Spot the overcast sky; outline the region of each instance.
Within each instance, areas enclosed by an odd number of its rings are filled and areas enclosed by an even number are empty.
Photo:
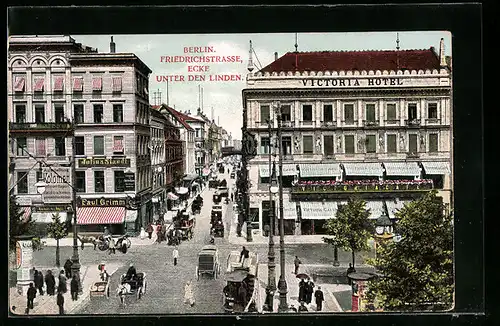
[[[152,97],[155,90],[162,90],[162,102],[166,103],[166,82],[156,82],[156,76],[169,75],[188,75],[187,63],[166,63],[160,61],[161,56],[171,56],[184,55],[184,47],[205,46],[212,46],[215,52],[208,55],[239,56],[244,60],[240,63],[208,63],[210,71],[201,73],[206,76],[210,74],[241,74],[241,81],[225,82],[195,81],[169,82],[169,105],[180,111],[190,111],[194,114],[199,106],[198,95],[198,85],[202,86],[204,95],[203,108],[206,115],[211,118],[212,107],[216,123],[220,118],[220,124],[237,139],[241,139],[242,113],[242,101],[241,92],[245,85],[250,39],[259,60],[254,57],[254,62],[257,67],[254,71],[271,63],[274,59],[274,52],[278,52],[279,57],[295,49],[295,34],[291,33],[275,34],[194,34],[172,35],[113,35],[117,52],[135,53],[152,71],[150,78],[150,103],[155,104]],[[388,50],[396,48],[396,32],[379,32],[375,33],[298,33],[298,51],[373,50]],[[399,32],[400,49],[427,49],[434,46],[438,52],[440,39],[445,38],[445,55],[451,55],[451,33],[435,31],[431,32]],[[99,52],[109,52],[110,35],[71,35],[75,40],[85,45],[97,48]]]

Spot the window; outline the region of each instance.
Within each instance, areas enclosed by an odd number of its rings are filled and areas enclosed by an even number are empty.
[[[17,139],[16,137],[17,149],[17,156],[26,156],[28,152],[27,149],[27,138],[25,137],[18,137]]]
[[[16,123],[26,123],[26,106],[24,105],[16,105],[15,108],[15,119]]]
[[[113,139],[113,152],[116,153],[123,153],[124,151],[124,146],[123,142],[124,138],[123,136],[114,136]]]
[[[354,140],[354,135],[345,135],[344,137],[345,149],[345,153],[348,154],[353,154],[355,153]]]
[[[102,78],[100,77],[94,77],[92,80],[92,88],[93,92],[98,92],[102,91]]]
[[[123,122],[123,105],[121,104],[113,104],[113,122],[119,123]]]
[[[84,171],[75,171],[75,175],[76,177],[75,179],[76,183],[75,187],[77,192],[86,192],[86,172]]]
[[[373,122],[377,121],[376,120],[375,104],[366,104],[365,108],[366,112],[365,111],[366,117],[366,121]]]
[[[200,129],[198,128],[196,128],[195,131],[196,132],[195,137],[198,138],[200,137]]]
[[[432,133],[434,134],[429,134],[429,152],[438,152],[438,134],[436,133]]]
[[[261,137],[260,148],[260,153],[263,154],[270,154],[270,141],[269,137]]]
[[[367,135],[366,138],[366,153],[376,153],[376,135]]]
[[[14,91],[17,92],[24,92],[25,90],[25,77],[15,77],[14,86]]]
[[[334,154],[334,136],[332,135],[326,135],[323,137],[324,149],[324,155],[327,156],[333,156]]]
[[[349,124],[353,124],[354,122],[354,105],[352,104],[344,104],[344,117],[345,123]]]
[[[291,106],[289,105],[284,105],[280,107],[282,108],[281,109],[282,121],[291,121]]]
[[[113,92],[121,92],[122,90],[122,78],[120,77],[113,77],[112,81],[113,85]]]
[[[312,105],[303,105],[302,110],[302,120],[305,121],[311,121],[313,120]]]
[[[75,77],[73,80],[73,92],[82,92],[83,90],[83,77]]]
[[[44,181],[43,178],[43,173],[40,171],[36,171],[36,182],[43,181]]]
[[[386,105],[387,115],[387,120],[397,120],[396,113],[396,104],[392,103],[390,103]]]
[[[46,142],[45,138],[36,138],[35,141],[35,146],[36,156],[39,157],[43,156],[42,157],[46,156]]]
[[[267,105],[261,105],[260,107],[261,123],[266,123],[270,118],[270,107]]]
[[[27,172],[18,172],[17,175],[17,193],[20,194],[27,194],[28,192],[28,177]]]
[[[58,156],[65,156],[66,154],[65,138],[63,137],[56,137],[54,138],[55,144],[55,155]]]
[[[94,136],[94,155],[104,155],[104,136]]]
[[[60,123],[64,122],[65,118],[64,117],[64,107],[61,105],[55,105],[54,108],[54,118],[56,123]]]
[[[413,155],[416,155],[418,151],[417,149],[418,147],[418,138],[416,134],[410,134],[409,137],[409,153]]]
[[[94,171],[94,184],[95,192],[97,193],[101,193],[105,192],[105,186],[104,171]]]
[[[332,122],[333,120],[333,105],[324,105],[323,108],[323,121],[326,122]]]
[[[292,145],[292,141],[291,136],[283,136],[282,139],[282,148],[281,148],[283,155],[291,155],[292,153],[292,149],[291,151]]]
[[[408,120],[412,120],[417,119],[417,104],[415,103],[409,103],[408,106]]]
[[[397,149],[397,139],[395,134],[388,134],[387,137],[387,153],[396,153]]]
[[[53,91],[56,92],[62,92],[64,87],[64,77],[62,76],[56,76],[54,80]]]
[[[313,154],[313,136],[309,136],[303,136],[303,154]]]
[[[82,136],[77,136],[79,137],[75,137],[75,155],[85,155],[85,138]]]
[[[97,123],[102,123],[103,121],[103,105],[101,104],[94,104],[93,109],[94,107],[94,122]]]
[[[437,103],[428,103],[428,118],[431,119],[436,119],[438,118],[437,107]]]
[[[45,121],[45,109],[44,105],[35,105],[35,123],[44,123]]]
[[[79,123],[84,123],[84,108],[83,104],[74,104],[74,122],[78,124]]]
[[[125,187],[124,184],[125,176],[124,171],[114,171],[114,176],[115,192],[123,192],[125,191]]]

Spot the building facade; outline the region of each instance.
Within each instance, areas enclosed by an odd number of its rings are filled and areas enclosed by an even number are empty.
[[[200,176],[208,176],[207,168],[209,161],[208,157],[207,142],[206,122],[201,116],[201,111],[199,108],[196,116],[190,115],[187,123],[195,130],[195,173]]]
[[[374,220],[384,213],[393,219],[396,211],[406,202],[432,188],[437,190],[448,208],[452,208],[452,128],[451,71],[444,53],[444,43],[442,39],[439,54],[432,48],[425,50],[388,51],[300,52],[288,53],[247,78],[247,87],[243,92],[243,103],[247,121],[246,129],[255,135],[258,143],[257,156],[249,161],[249,178],[252,182],[250,193],[250,215],[261,231],[269,221],[269,156],[278,163],[276,133],[278,126],[276,107],[281,113],[283,172],[285,234],[324,234],[323,224],[354,192],[365,199]],[[271,136],[267,120],[271,120]]]
[[[176,130],[175,126],[170,123],[165,116],[151,107],[150,122],[150,132],[151,138],[148,147],[150,151],[151,155],[152,187],[151,191],[154,210],[153,213],[153,219],[158,220],[164,213],[166,209],[167,189],[167,151],[169,151],[171,147],[167,146],[167,140],[171,135],[172,129]]]

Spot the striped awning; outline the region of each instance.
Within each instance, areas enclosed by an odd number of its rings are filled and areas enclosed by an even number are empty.
[[[382,167],[380,163],[344,163],[343,165],[347,176],[383,176],[383,171]]]
[[[102,89],[102,78],[98,77],[96,77],[92,79],[92,90],[95,91],[101,91]]]
[[[435,162],[422,162],[423,167],[426,174],[435,175],[440,175],[451,174],[451,172],[450,163],[448,162],[443,161],[439,162],[433,161]]]
[[[300,177],[335,177],[340,176],[341,170],[339,164],[299,164],[300,172]]]
[[[406,201],[400,200],[395,199],[393,200],[387,200],[386,203],[388,214],[389,218],[393,219],[397,217],[395,215],[397,211],[403,208],[405,204],[409,203],[411,201],[405,200]]]
[[[366,201],[366,209],[370,209],[371,214],[369,218],[370,219],[378,219],[381,215],[385,214],[385,212],[384,203],[381,201],[373,201],[369,200],[371,201]]]
[[[292,164],[283,164],[283,176],[294,176],[296,173],[296,166]],[[259,165],[259,173],[260,177],[264,177],[265,178],[269,177],[269,165],[265,164],[267,165]],[[276,166],[276,176],[279,176],[279,168],[277,163]]]
[[[14,87],[14,91],[17,92],[24,92],[25,86],[25,78],[23,77],[16,77]]]
[[[326,220],[331,218],[335,218],[336,213],[337,209],[337,202],[333,201],[317,202],[313,202],[310,201],[306,202],[300,202],[301,212],[301,218],[303,219]]]
[[[283,203],[283,211],[284,215],[283,217],[284,219],[295,220],[297,219],[297,213],[296,204],[295,202],[285,201]]]
[[[78,207],[77,210],[77,224],[81,225],[110,224],[120,224],[124,222],[125,214],[125,207]]]
[[[73,79],[73,91],[83,91],[83,78],[79,77],[77,77]]]
[[[43,78],[37,78],[34,80],[34,84],[33,91],[37,92],[41,92],[44,91],[44,87],[45,79]]]
[[[125,222],[135,222],[137,220],[137,216],[138,212],[135,210],[126,210],[125,217]]]
[[[23,208],[22,206],[23,214],[21,217],[22,220],[24,221],[28,220],[31,214],[31,207],[29,206],[24,206]]]
[[[419,176],[420,174],[420,168],[416,162],[383,162],[384,166],[386,170],[386,175],[391,176]]]
[[[52,220],[53,214],[57,214],[54,212],[34,212],[31,214],[32,220],[36,223],[52,223],[53,219]],[[65,222],[67,219],[67,213],[65,212],[59,212],[59,222]]]
[[[55,91],[63,91],[64,81],[64,77],[63,77],[60,76],[55,78],[53,89]]]

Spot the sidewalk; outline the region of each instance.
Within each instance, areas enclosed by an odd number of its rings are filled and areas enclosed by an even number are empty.
[[[99,272],[96,265],[94,266],[82,266],[81,269],[82,289],[83,293],[80,294],[77,301],[72,301],[69,289],[70,285],[68,279],[68,291],[64,295],[64,304],[65,314],[73,314],[90,300],[90,287],[95,282],[100,281]],[[56,303],[57,295],[49,296],[45,293],[43,296],[37,295],[34,301],[34,309],[30,309],[29,315],[59,315],[59,309]],[[24,315],[27,303],[26,295],[18,295],[16,288],[9,288],[9,305],[11,313],[18,315]],[[118,270],[123,265],[116,263],[106,264],[106,270],[110,276]],[[36,267],[45,274],[48,269],[51,269],[54,275],[59,275],[57,268],[53,267]],[[11,310],[14,305],[16,307],[15,311]]]

